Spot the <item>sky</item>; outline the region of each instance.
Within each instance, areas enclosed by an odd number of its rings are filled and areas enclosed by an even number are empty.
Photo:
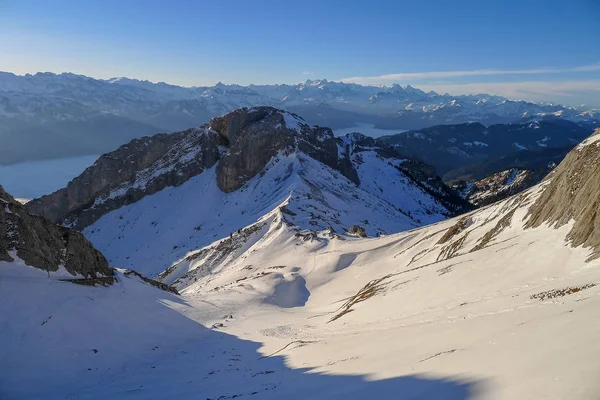
[[[587,104],[600,108],[600,1],[596,0],[456,0],[372,0],[368,1],[348,0],[212,0],[84,0],[0,0],[0,70],[20,74],[40,72],[70,72],[101,78],[120,76],[188,86],[222,83],[255,84],[296,83],[310,79],[325,79],[366,84],[410,84],[421,89],[453,94],[490,93],[517,99],[560,102],[568,105]]]

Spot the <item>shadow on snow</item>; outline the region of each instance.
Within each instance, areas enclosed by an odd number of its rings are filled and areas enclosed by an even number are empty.
[[[122,279],[111,288],[87,288],[57,281],[42,285],[36,290],[49,299],[58,292],[62,302],[16,299],[0,294],[0,339],[5,347],[0,350],[0,356],[3,372],[0,376],[0,399],[38,398],[51,399],[161,399],[165,398],[220,399],[365,399],[441,399],[462,400],[472,398],[482,387],[482,382],[441,379],[416,375],[369,381],[366,376],[332,375],[312,372],[306,368],[294,369],[287,366],[283,356],[264,357],[258,352],[261,344],[207,328],[185,316],[174,308],[188,307],[182,298]],[[27,311],[19,318],[8,320],[7,312],[17,306]],[[52,317],[41,321],[39,315]]]

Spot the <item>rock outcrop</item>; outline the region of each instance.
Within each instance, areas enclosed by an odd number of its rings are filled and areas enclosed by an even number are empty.
[[[61,266],[73,275],[80,275],[86,278],[95,278],[112,276],[113,272],[110,268],[107,261],[101,253],[93,247],[81,233],[51,223],[42,217],[30,215],[22,205],[17,202],[0,186],[0,261],[13,262],[16,256],[28,265],[50,272],[58,271]]]
[[[367,238],[367,234],[364,228],[358,225],[352,225],[347,231],[348,234],[356,236],[363,238]]]
[[[590,247],[593,251],[590,259],[600,258],[600,128],[595,133],[570,152],[564,160],[555,170],[552,178],[537,201],[529,210],[529,218],[526,223],[526,227],[537,227],[543,224],[559,227],[573,221],[572,227],[567,237],[573,247],[581,246]]]
[[[480,207],[485,206],[504,199],[521,192],[541,182],[547,174],[551,172],[554,167],[552,164],[544,168],[534,170],[530,169],[513,168],[495,173],[483,179],[469,184],[464,183],[456,186],[463,194],[465,199],[475,206]]]
[[[230,144],[229,150],[217,166],[217,183],[220,189],[227,193],[237,190],[264,168],[270,160],[280,152],[299,150],[333,168],[338,168],[337,146],[332,132],[329,128],[310,127],[300,116],[268,107],[256,107],[251,109],[240,109],[221,117],[215,118],[209,122],[210,127],[226,138]]]

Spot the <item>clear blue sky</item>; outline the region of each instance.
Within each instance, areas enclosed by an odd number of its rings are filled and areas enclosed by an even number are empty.
[[[22,74],[40,71],[73,72],[101,78],[124,76],[183,85],[208,85],[221,81],[225,83],[292,83],[319,78],[378,84],[400,83],[449,93],[494,92],[512,97],[560,101],[570,104],[594,101],[600,106],[600,0],[502,0],[423,0],[419,1],[385,0],[355,1],[315,0],[214,0],[210,1],[158,0],[37,0],[0,0],[0,70]]]

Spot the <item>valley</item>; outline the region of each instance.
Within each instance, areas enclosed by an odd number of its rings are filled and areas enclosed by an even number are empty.
[[[5,193],[0,214],[0,268],[0,325],[4,344],[0,360],[13,366],[2,376],[0,390],[7,398],[92,399],[98,396],[135,399],[198,396],[210,399],[253,398],[393,398],[506,399],[540,397],[550,399],[589,399],[599,393],[596,342],[600,329],[593,316],[600,305],[599,239],[597,225],[589,222],[598,206],[598,132],[574,148],[546,180],[503,200],[472,210],[420,161],[400,158],[391,147],[358,133],[335,137],[330,129],[310,127],[301,117],[281,110],[261,107],[233,112],[196,129],[135,141],[103,156],[65,188],[21,206]],[[26,211],[81,230],[89,241],[77,257],[90,257],[92,245],[107,257],[96,256],[97,270],[84,269],[69,249],[31,246],[54,229],[46,219],[25,215]],[[37,255],[40,251],[58,257],[51,268]],[[255,147],[267,136],[272,147]],[[36,385],[26,384],[25,375],[38,381]],[[87,280],[94,286],[73,285]]]

